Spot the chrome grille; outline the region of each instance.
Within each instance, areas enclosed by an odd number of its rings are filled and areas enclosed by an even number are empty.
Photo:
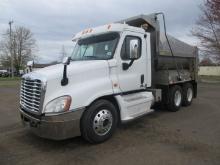
[[[29,111],[38,112],[40,111],[41,100],[42,90],[42,85],[41,80],[36,79],[32,80],[27,78],[23,78],[21,84],[20,99],[20,103],[23,108]]]

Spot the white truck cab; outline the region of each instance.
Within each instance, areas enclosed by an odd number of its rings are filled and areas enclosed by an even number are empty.
[[[152,39],[155,34],[141,27],[130,26],[128,23],[113,23],[94,28],[90,28],[76,34],[72,41],[76,42],[73,52],[70,57],[65,59],[63,63],[45,68],[25,74],[22,79],[20,99],[20,111],[22,120],[25,125],[29,126],[31,131],[42,137],[59,140],[81,135],[87,140],[92,143],[98,143],[106,140],[111,137],[118,123],[130,121],[148,113],[153,112],[151,108],[154,103],[160,101],[164,98],[173,111],[177,111],[185,99],[189,105],[195,93],[194,84],[195,81],[190,72],[183,71],[181,76],[185,79],[178,79],[175,70],[170,69],[171,74],[167,76],[168,84],[153,83],[154,79],[158,81],[162,82],[166,80],[157,80],[161,76],[163,69],[159,71],[154,68],[152,60],[152,54],[156,52],[153,48],[154,43]],[[169,94],[168,88],[173,91],[170,94],[173,100],[167,101],[168,96],[162,96],[163,91]],[[153,78],[156,71],[159,77]],[[187,79],[186,74],[189,74]]]

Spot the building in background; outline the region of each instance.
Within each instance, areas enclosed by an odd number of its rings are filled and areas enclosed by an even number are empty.
[[[201,76],[220,76],[220,66],[200,66],[199,69],[199,73],[197,73]]]
[[[220,65],[215,63],[209,58],[205,58],[200,62],[199,67],[199,73],[197,73],[201,76],[220,76]]]

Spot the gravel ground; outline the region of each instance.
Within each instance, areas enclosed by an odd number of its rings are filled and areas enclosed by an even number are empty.
[[[62,141],[53,141],[40,138],[33,135],[23,128],[20,122],[18,109],[19,91],[17,86],[11,87],[0,87],[0,139],[0,165],[31,165],[39,164],[44,165],[84,164],[109,165],[126,164],[161,165],[165,164],[170,165],[201,165],[205,164],[216,165],[220,165],[220,84],[204,84],[199,84],[198,91],[198,98],[194,100],[193,104],[189,107],[184,107],[179,111],[175,113],[169,112],[165,110],[159,110],[134,122],[124,125],[118,128],[114,136],[106,142],[98,145],[92,145],[87,143],[80,137]]]

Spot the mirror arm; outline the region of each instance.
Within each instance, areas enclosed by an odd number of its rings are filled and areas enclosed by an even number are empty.
[[[30,65],[29,68],[30,72],[32,72],[32,67]]]
[[[129,64],[129,67],[132,65],[135,59],[132,59]]]
[[[62,80],[61,81],[61,85],[64,86],[68,84],[67,71],[67,65],[64,65],[63,76]]]
[[[127,70],[133,63],[135,59],[133,59],[128,63],[124,63],[122,64],[123,70]]]

